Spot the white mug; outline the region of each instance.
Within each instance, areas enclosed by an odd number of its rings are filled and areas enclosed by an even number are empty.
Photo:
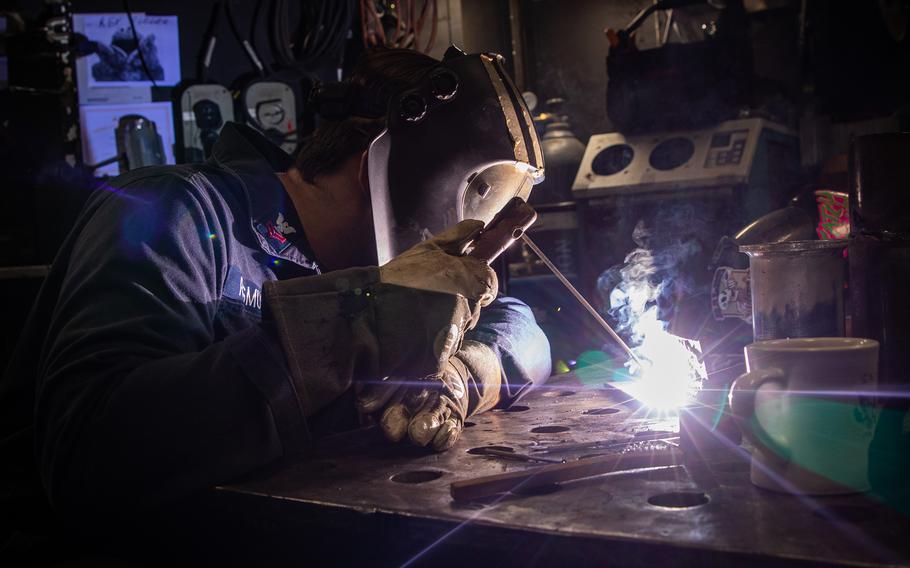
[[[731,407],[744,436],[753,446],[750,480],[757,486],[777,491],[818,495],[863,492],[869,489],[868,456],[877,418],[875,404],[879,343],[870,339],[836,337],[781,339],[755,342],[745,347],[747,371],[735,381],[730,393]]]

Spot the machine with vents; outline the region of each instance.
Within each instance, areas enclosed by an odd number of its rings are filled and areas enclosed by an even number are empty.
[[[712,255],[724,236],[732,235],[752,221],[787,204],[799,187],[799,147],[796,132],[762,118],[742,118],[699,129],[632,135],[615,132],[595,135],[590,139],[572,188],[577,202],[582,245],[585,254],[580,263],[581,280],[591,297],[600,297],[607,311],[611,286],[618,285],[618,268],[631,262],[625,257],[634,249],[647,249],[653,253],[652,279],[662,283],[661,294],[657,301],[660,319],[669,323],[669,330],[676,335],[709,343],[728,332],[732,323],[717,324],[711,314]]]
[[[628,136],[617,132],[594,135],[590,139],[572,188],[575,198],[642,196],[650,194],[676,198],[694,193],[736,195],[736,200],[756,208],[754,217],[769,210],[769,205],[778,200],[786,188],[779,185],[798,170],[798,142],[794,131],[757,117],[722,122],[708,129]]]

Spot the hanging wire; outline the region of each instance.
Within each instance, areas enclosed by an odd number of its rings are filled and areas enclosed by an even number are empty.
[[[214,4],[203,43],[203,51],[198,63],[199,67],[197,74],[203,83],[208,82],[210,78],[210,72],[211,64],[217,42],[219,20],[222,9],[221,2],[219,1]]]
[[[225,13],[230,27],[233,34],[244,50],[247,56],[258,72],[261,76],[265,77],[267,72],[257,52],[250,42],[241,31],[234,16],[231,0],[227,0],[224,4],[225,8]]]
[[[148,80],[150,80],[153,86],[157,87],[157,84],[150,71],[142,51],[138,33],[133,18],[132,13],[130,9],[128,0],[123,0],[124,10],[126,13],[130,26],[134,42],[135,41],[139,59],[144,72]]]
[[[384,46],[398,48],[410,48],[425,52],[431,51],[435,44],[438,28],[438,9],[437,0],[360,0],[361,31],[364,44],[368,47]],[[426,43],[422,48],[419,43],[427,23],[429,17],[430,29]],[[422,3],[418,14],[417,6]]]
[[[289,11],[290,0],[273,0],[271,7],[271,24],[270,29],[276,61],[286,67],[311,68],[326,58],[334,56],[341,51],[348,36],[355,13],[355,0],[302,0],[298,2],[299,15],[296,27],[293,31],[288,27],[292,20]]]

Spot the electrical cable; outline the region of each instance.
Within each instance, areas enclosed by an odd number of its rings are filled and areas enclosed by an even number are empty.
[[[139,36],[133,19],[128,0],[123,0],[124,9],[128,18],[133,38],[136,43],[136,47],[141,65],[146,76],[151,82],[154,87],[158,86],[150,71],[141,48],[140,43]]]
[[[218,25],[220,20],[220,15],[222,10],[221,1],[219,0],[214,5],[203,43],[203,51],[199,60],[199,64],[198,75],[203,83],[208,82],[210,77],[210,68],[217,40]]]
[[[435,45],[438,29],[438,0],[424,0],[418,14],[418,0],[399,0],[394,3],[383,0],[360,0],[361,32],[364,44],[368,47],[385,46],[395,48],[409,48],[428,53]],[[429,16],[430,20],[430,32],[426,43],[422,48],[419,43],[424,31]],[[382,9],[381,14],[378,8]]]
[[[243,48],[248,58],[262,77],[266,76],[267,72],[258,55],[255,49],[245,36],[241,32],[235,18],[233,13],[231,0],[226,0],[224,4],[225,8],[225,13],[232,32]]]
[[[437,0],[432,0],[431,32],[424,50],[425,53],[429,53],[435,45],[438,29],[438,9]],[[422,28],[424,21],[424,15],[427,11],[427,4],[430,4],[430,0],[427,0],[424,5],[424,10],[422,14],[418,26]],[[420,33],[418,28],[417,36],[419,37]]]
[[[395,12],[395,32],[391,44],[394,47],[402,47],[403,32],[409,27],[407,22],[408,14],[407,4],[408,0],[398,0],[397,9]],[[404,13],[405,22],[402,22],[402,13]]]
[[[328,27],[328,32],[320,48],[314,51],[312,57],[318,59],[338,52],[346,39],[353,17],[353,5],[351,1],[345,0],[344,2],[332,4],[337,8],[332,11],[330,23]]]
[[[256,47],[256,33],[258,29],[259,19],[263,0],[255,0],[253,13],[250,19],[250,23],[248,35],[251,46],[259,53],[259,51]]]
[[[271,34],[275,59],[283,66],[305,69],[311,68],[326,58],[339,53],[348,37],[354,15],[354,0],[316,0],[312,1],[300,0],[299,5],[300,10],[296,27],[292,32],[289,28],[290,17],[288,0],[272,0],[271,9]]]

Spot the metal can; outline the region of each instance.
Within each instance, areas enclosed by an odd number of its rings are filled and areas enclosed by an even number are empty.
[[[794,241],[779,243],[740,246],[740,250],[749,256],[754,340],[803,337],[836,337],[845,335],[844,314],[844,287],[846,264],[844,253],[846,242],[835,241]]]

